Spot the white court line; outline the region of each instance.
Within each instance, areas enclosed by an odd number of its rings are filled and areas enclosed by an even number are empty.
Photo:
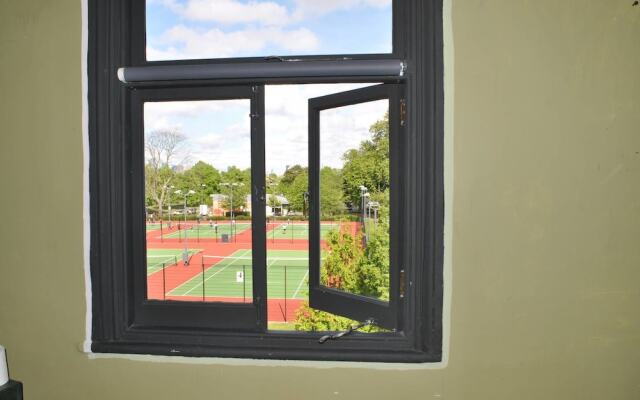
[[[222,268],[217,271],[213,274],[208,277],[201,283],[199,283],[195,286],[182,295],[183,296],[185,296],[195,289],[200,285],[205,285],[207,281],[219,273],[223,271],[229,266],[230,266],[238,260],[239,259],[236,259]],[[238,257],[240,257],[244,256],[248,252],[252,250],[245,250],[245,253],[244,253]],[[177,288],[173,290],[167,295],[172,295],[171,292],[175,291]],[[195,277],[191,279],[195,279],[197,277]]]
[[[267,263],[267,265],[266,270],[268,271],[270,266],[274,264],[273,263],[278,259],[271,259],[271,261]]]
[[[295,299],[298,293],[301,288],[303,283],[304,283],[306,278],[308,275],[309,271],[307,270],[304,276],[300,282],[297,288],[292,297],[292,299]]]

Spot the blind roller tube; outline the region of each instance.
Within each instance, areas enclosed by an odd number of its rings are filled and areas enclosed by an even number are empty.
[[[162,65],[118,68],[118,77],[123,83],[135,82],[188,80],[227,79],[294,78],[337,77],[359,76],[376,77],[402,77],[406,66],[401,60],[354,60],[332,61],[293,61],[250,63],[209,64],[187,65]]]

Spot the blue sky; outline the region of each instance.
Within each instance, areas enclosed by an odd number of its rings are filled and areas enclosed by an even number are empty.
[[[383,53],[391,52],[391,0],[281,0],[259,1],[221,0],[147,0],[147,56],[149,60],[207,58],[281,55]],[[145,107],[145,132],[168,128],[180,130],[187,138],[183,151],[174,162],[189,165],[201,160],[225,170],[230,164],[245,168],[250,166],[249,105],[247,100],[239,101],[207,101],[148,103]],[[362,84],[304,85],[267,86],[265,90],[266,112],[266,171],[281,174],[289,164],[307,165],[307,103],[310,98],[366,86]],[[385,102],[372,102],[360,106],[344,108],[323,118],[323,164],[335,167],[342,165],[341,157],[346,149],[355,147],[369,136],[368,127],[382,117],[388,106]]]
[[[147,0],[147,58],[151,60],[236,57],[253,56],[364,53],[391,53],[392,28],[391,0],[281,0],[259,1],[219,0]]]

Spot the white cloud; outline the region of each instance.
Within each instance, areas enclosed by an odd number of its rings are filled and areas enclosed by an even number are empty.
[[[203,21],[210,21],[224,24],[247,23],[256,23],[269,26],[278,25],[286,25],[289,21],[290,17],[286,7],[271,1],[263,2],[252,1],[247,3],[231,0],[190,0],[185,7],[181,11],[181,15],[190,20]]]
[[[224,170],[232,164],[244,169],[250,167],[250,125],[248,100],[158,102],[145,104],[145,130],[164,128],[179,128],[188,138],[184,152],[176,157],[182,160],[188,156],[188,165],[202,160]],[[265,88],[265,137],[266,171],[281,174],[287,165],[308,165],[308,99],[371,85],[367,84],[315,84],[311,85],[272,85]],[[342,156],[346,150],[359,147],[360,142],[370,138],[369,127],[383,116],[388,107],[387,101],[376,101],[325,111],[321,113],[321,138],[322,164],[337,167],[342,166]]]
[[[308,166],[308,99],[370,85],[372,84],[319,84],[317,85],[295,85],[267,86],[265,94],[266,123],[266,170],[282,173],[287,165],[298,164]],[[338,167],[342,166],[342,156],[347,149],[359,147],[360,141],[371,138],[368,129],[373,123],[382,118],[388,107],[387,101],[376,101],[329,111],[323,111],[321,116],[322,158],[323,165]]]
[[[205,31],[198,31],[181,24],[170,29],[161,37],[154,40],[154,45],[164,47],[165,51],[151,46],[147,49],[147,59],[152,60],[206,58],[214,57],[218,58],[251,55],[271,45],[288,51],[309,51],[318,47],[319,41],[313,32],[305,28],[288,30],[276,27],[253,28],[228,32],[216,28]]]
[[[180,117],[196,117],[205,113],[210,113],[224,111],[235,111],[245,109],[248,113],[250,109],[250,99],[238,99],[236,100],[213,100],[191,101],[177,101],[149,102],[145,103],[145,123],[149,122],[153,123],[154,120]]]
[[[251,158],[250,123],[249,118],[245,118],[242,122],[230,125],[221,130],[205,134],[191,140],[189,144],[190,148],[191,159],[195,162],[202,160],[212,165],[221,170],[226,170],[229,166],[233,165],[243,169],[251,167]]]
[[[272,1],[257,1],[253,0],[244,2],[236,0],[187,0],[186,2],[177,0],[147,0],[153,3],[162,4],[180,16],[189,20],[218,22],[222,24],[255,23],[268,26],[275,25],[286,25],[340,10],[369,7],[384,8],[392,5],[392,0],[295,0],[293,9],[288,9],[285,5]]]
[[[340,10],[346,10],[361,7],[370,7],[383,8],[391,5],[392,0],[324,0],[320,1],[316,0],[295,0],[296,7],[293,15],[295,20],[301,20],[331,13],[332,12]]]

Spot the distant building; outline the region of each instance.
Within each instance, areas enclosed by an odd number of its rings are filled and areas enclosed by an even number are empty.
[[[212,200],[212,205],[210,209],[210,215],[215,216],[225,216],[225,210],[223,206],[226,201],[228,196],[221,194],[211,194],[210,196]]]
[[[289,202],[287,198],[282,195],[277,195],[267,194],[265,210],[266,217],[277,216],[284,216],[288,215],[289,211]],[[251,212],[251,200],[250,196],[247,196],[247,210],[250,215]],[[275,198],[275,201],[271,200]]]
[[[272,201],[273,195],[267,193],[266,208],[266,217],[275,216],[286,216],[289,212],[289,202],[287,198],[282,195],[275,195],[275,202]],[[215,216],[224,216],[228,214],[229,210],[224,208],[224,204],[228,202],[228,196],[221,194],[212,194],[210,196],[212,200],[212,205],[210,208],[210,215]],[[245,215],[251,215],[252,207],[251,195],[247,195],[245,199],[245,206],[238,207],[234,212],[239,214],[241,213]]]

